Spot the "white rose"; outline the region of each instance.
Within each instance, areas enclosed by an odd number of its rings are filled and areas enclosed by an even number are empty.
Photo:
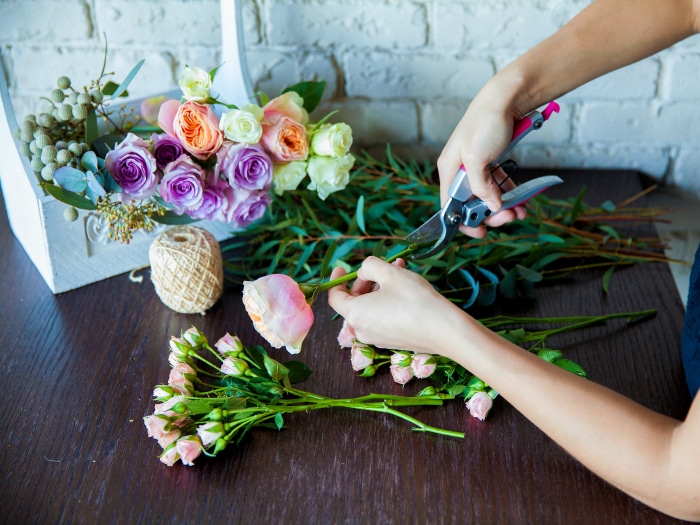
[[[235,109],[227,112],[222,115],[220,121],[220,128],[227,139],[240,143],[255,144],[259,142],[263,132],[261,122],[263,118],[263,109],[253,104],[249,104],[239,109]]]
[[[209,99],[212,83],[211,78],[208,72],[198,67],[191,68],[187,65],[179,77],[178,84],[182,91],[185,99],[191,101],[198,103],[204,103]]]
[[[348,153],[353,142],[352,131],[351,127],[344,123],[337,123],[335,124],[323,124],[313,136],[311,144],[313,151],[319,155],[335,157],[342,157]]]
[[[307,161],[293,161],[286,163],[276,163],[273,167],[273,189],[277,195],[281,195],[286,191],[290,191],[295,190],[306,175]]]
[[[352,154],[347,154],[342,157],[336,157],[314,156],[309,159],[307,170],[311,180],[308,190],[316,190],[320,199],[324,200],[332,193],[344,189],[347,185],[349,181],[349,173],[354,164],[355,159]]]

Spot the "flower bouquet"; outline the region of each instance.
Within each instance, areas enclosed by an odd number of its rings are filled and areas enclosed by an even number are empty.
[[[320,102],[325,82],[303,82],[286,88],[280,96],[271,99],[260,93],[260,104],[247,104],[240,107],[225,103],[212,96],[211,89],[216,70],[186,67],[179,78],[182,100],[167,100],[165,96],[148,99],[141,104],[141,114],[126,109],[112,110],[110,104],[127,95],[128,86],[143,64],[141,60],[120,84],[106,80],[105,64],[97,78],[81,89],[76,89],[68,77],[60,77],[46,100],[45,112],[25,117],[16,133],[21,153],[28,157],[43,189],[54,198],[69,205],[64,214],[67,220],[76,220],[79,209],[94,211],[108,219],[110,238],[127,244],[137,230],[152,231],[154,223],[179,224],[204,219],[226,223],[234,230],[243,228],[261,217],[271,202],[270,190],[280,193],[295,189],[308,175],[310,187],[322,199],[347,185],[354,158],[349,152],[353,131],[344,123],[331,124],[326,122],[330,115],[318,122],[310,122],[309,115]],[[226,110],[218,114],[214,109],[220,107]]]

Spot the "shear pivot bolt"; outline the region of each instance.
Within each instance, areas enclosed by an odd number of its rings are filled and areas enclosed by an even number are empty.
[[[458,223],[461,222],[461,217],[460,215],[455,213],[451,213],[446,217],[449,224],[453,225]]]

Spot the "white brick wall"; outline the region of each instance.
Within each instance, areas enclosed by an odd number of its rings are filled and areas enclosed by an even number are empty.
[[[274,95],[287,84],[310,78],[326,79],[328,86],[319,116],[330,109],[341,109],[337,118],[353,125],[357,145],[379,152],[388,141],[398,152],[436,156],[477,90],[500,68],[560,27],[589,2],[582,0],[243,0],[247,60],[256,89]],[[147,61],[130,90],[137,97],[173,89],[183,64],[212,68],[220,63],[219,0],[0,0],[0,50],[18,115],[40,110],[39,96],[46,96],[58,76],[65,74],[81,85],[97,74],[103,55],[102,33],[109,39],[108,67],[120,80],[141,57]],[[700,194],[700,87],[700,37],[693,37],[655,56],[597,80],[562,98],[562,112],[517,147],[513,155],[523,166],[636,168],[670,185],[677,185]]]

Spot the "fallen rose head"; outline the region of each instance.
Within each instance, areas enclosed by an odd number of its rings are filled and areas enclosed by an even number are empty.
[[[470,399],[466,401],[466,406],[472,416],[483,421],[487,416],[493,405],[493,399],[485,392],[476,392]]]
[[[254,281],[246,281],[243,285],[243,303],[256,329],[273,347],[278,348],[285,346],[289,353],[295,354],[300,352],[302,343],[311,328],[314,318],[312,310],[298,284],[291,277],[281,274],[272,274],[260,278]]]

